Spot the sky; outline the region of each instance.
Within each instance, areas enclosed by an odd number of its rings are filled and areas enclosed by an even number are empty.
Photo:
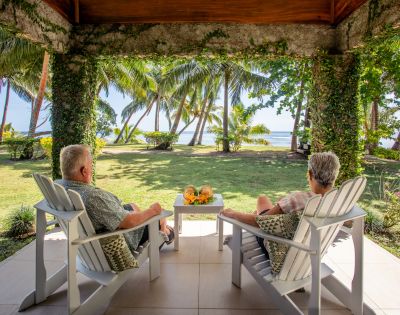
[[[10,95],[9,105],[6,122],[11,122],[15,130],[20,131],[27,131],[29,126],[30,112],[30,104],[19,98],[13,91]],[[272,108],[257,111],[252,124],[264,124],[272,131],[288,131],[292,130],[293,120],[290,113],[284,112],[280,115],[276,115],[276,110]],[[117,124],[121,127],[121,111],[131,100],[128,96],[124,96],[113,88],[111,88],[108,98],[103,91],[100,95],[109,102],[118,115],[117,120]],[[153,109],[140,124],[139,128],[144,131],[150,131],[154,130],[154,110]],[[160,114],[160,128],[163,132],[168,130],[168,123],[164,115]],[[5,97],[5,88],[2,88],[0,96],[0,102],[1,118],[4,109]],[[48,121],[36,131],[47,131],[51,129]],[[252,102],[243,94],[243,102],[245,106],[249,106]],[[144,111],[142,111],[135,114],[132,120],[132,124],[136,122],[135,118],[140,117]],[[49,113],[42,111],[39,120],[39,124]],[[195,128],[195,122],[187,130],[192,132]],[[219,99],[216,103],[219,105],[223,105],[223,100]],[[183,128],[183,122],[179,127],[179,128]]]

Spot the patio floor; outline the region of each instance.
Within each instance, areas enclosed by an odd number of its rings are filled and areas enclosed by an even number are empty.
[[[215,221],[184,221],[180,242],[180,252],[174,251],[172,244],[163,248],[161,252],[161,277],[152,282],[148,282],[148,269],[144,265],[131,280],[127,281],[115,295],[109,305],[104,305],[100,314],[114,315],[118,314],[173,315],[205,315],[280,314],[276,307],[244,269],[241,290],[231,284],[231,251],[225,246],[222,252],[217,250],[218,238],[215,234]],[[365,296],[365,302],[378,314],[400,314],[400,260],[365,238]],[[32,243],[0,264],[0,315],[17,314],[18,305],[28,291],[34,287],[34,243]],[[347,238],[340,238],[330,250],[324,260],[335,272],[336,276],[349,286],[352,272],[352,241]],[[45,257],[49,276],[63,264],[66,250],[64,233],[56,231],[47,235],[45,246]],[[66,314],[66,289],[65,285],[39,306],[33,307],[20,314]],[[323,288],[322,314],[351,314],[339,301]],[[86,297],[98,286],[94,283],[81,275],[81,296]],[[303,310],[307,308],[309,287],[305,293],[292,293],[292,297]],[[231,226],[225,223],[224,230],[225,234],[231,234]]]

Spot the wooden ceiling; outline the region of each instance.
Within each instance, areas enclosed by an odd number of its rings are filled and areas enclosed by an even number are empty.
[[[296,23],[337,25],[367,0],[43,0],[47,3],[64,17],[72,23],[79,24],[128,23],[239,23],[262,24],[291,24]]]

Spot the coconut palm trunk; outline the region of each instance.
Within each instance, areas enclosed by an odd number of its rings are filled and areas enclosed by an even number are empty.
[[[9,99],[11,85],[10,87],[10,81],[11,80],[7,79],[7,85],[5,102],[3,114],[1,127],[0,132],[0,144],[3,140],[3,136],[6,120],[7,113],[8,109]]]
[[[119,142],[123,136],[124,132],[127,128],[129,122],[135,112],[133,109],[132,111],[129,115],[125,121],[125,122],[122,129],[121,130],[119,134],[114,142],[115,144]]]
[[[298,132],[300,119],[302,108],[304,96],[304,78],[301,82],[301,84],[299,94],[297,102],[297,106],[294,124],[292,133],[291,146],[291,151],[296,151],[297,149],[297,134]]]
[[[160,94],[157,95],[157,96],[155,112],[155,126],[154,131],[159,131],[159,127],[160,111]]]
[[[377,98],[375,98],[372,104],[371,111],[371,131],[376,131],[378,130],[379,120],[379,99]],[[372,152],[378,145],[377,141],[372,143],[370,143],[368,147],[369,154],[372,154]]]
[[[230,75],[229,70],[225,69],[224,78],[224,100],[223,121],[223,152],[230,152],[228,134],[228,105],[229,107],[228,100],[228,92]]]
[[[174,121],[174,122],[170,130],[171,135],[172,134],[176,134],[179,123],[181,119],[182,112],[184,104],[185,104],[187,93],[184,93],[183,97],[182,98],[178,108],[177,111]]]
[[[178,133],[178,135],[180,135],[193,123],[196,118],[195,115],[192,119],[192,120],[189,121]]]
[[[188,145],[189,146],[194,146],[196,143],[200,130],[202,123],[202,122],[205,118],[205,110],[207,106],[207,98],[205,98],[202,105],[201,111],[199,117],[199,119],[197,123],[195,131],[191,140]]]
[[[28,134],[28,137],[33,137],[35,133],[38,120],[40,112],[44,97],[48,75],[49,55],[47,51],[45,51],[44,54],[42,67],[41,78],[38,92],[34,106],[32,112]]]
[[[212,106],[212,102],[210,101],[203,119],[202,124],[199,135],[199,138],[197,144],[200,145],[202,144],[202,140],[205,127],[208,117],[209,117]]]
[[[125,144],[127,144],[131,138],[134,132],[137,128],[139,124],[149,112],[150,112],[155,101],[155,99],[153,99],[153,100],[149,105],[143,114],[139,119],[132,129],[129,133],[125,141]]]
[[[400,150],[400,130],[397,136],[396,140],[392,147],[393,150]]]

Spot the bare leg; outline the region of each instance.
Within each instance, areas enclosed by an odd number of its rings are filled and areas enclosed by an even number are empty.
[[[258,200],[257,198],[257,203],[256,214],[261,214],[259,213],[265,210],[273,208],[273,205],[269,198],[265,195],[259,195]]]

